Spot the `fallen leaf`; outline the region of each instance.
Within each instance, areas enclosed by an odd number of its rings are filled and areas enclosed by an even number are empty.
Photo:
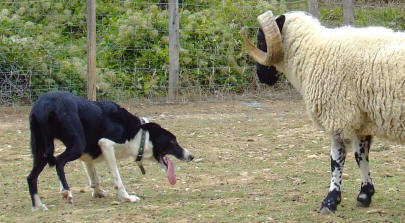
[[[117,201],[113,201],[112,203],[111,201],[111,205],[119,205],[121,203]]]

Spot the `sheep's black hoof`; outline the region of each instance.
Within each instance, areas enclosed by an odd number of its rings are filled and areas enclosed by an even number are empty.
[[[364,200],[360,200],[358,197],[357,200],[356,206],[359,207],[369,207],[371,203],[371,199]]]
[[[341,193],[340,191],[332,190],[334,191],[330,191],[325,199],[324,199],[318,212],[322,214],[327,214],[334,213],[337,209],[338,204],[341,202]]]
[[[371,203],[372,199],[371,199],[375,191],[374,190],[374,186],[371,184],[367,183],[366,185],[362,186],[359,194],[357,197],[357,204],[355,204],[359,207],[369,207]]]
[[[318,211],[318,213],[319,213],[323,215],[327,215],[335,213],[333,212],[335,211],[331,211],[329,208],[325,207],[321,207]]]

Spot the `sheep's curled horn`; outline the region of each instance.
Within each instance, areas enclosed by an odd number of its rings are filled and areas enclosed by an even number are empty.
[[[243,26],[241,30],[241,34],[248,51],[248,54],[257,62],[262,65],[267,66],[273,65],[278,62],[283,58],[281,34],[274,17],[272,11],[268,11],[260,15],[259,15],[257,19],[260,27],[264,32],[267,48],[267,52],[262,51],[256,47],[249,41],[245,32],[244,28]]]

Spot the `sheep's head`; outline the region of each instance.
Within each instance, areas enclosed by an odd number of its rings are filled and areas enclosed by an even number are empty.
[[[256,62],[256,72],[260,82],[266,84],[270,86],[274,85],[278,80],[280,75],[275,66],[264,66]],[[265,37],[263,31],[259,28],[257,35],[257,47],[261,50],[267,52],[267,47]]]
[[[265,38],[265,43],[267,46],[267,52],[261,50],[256,47],[249,41],[243,27],[241,30],[241,34],[246,46],[248,50],[249,55],[258,63],[262,65],[267,66],[273,65],[280,61],[283,57],[283,53],[281,33],[281,29],[283,24],[285,20],[285,16],[281,16],[276,19],[273,15],[271,11],[268,11],[260,15],[259,15],[257,19],[260,27],[264,34]]]

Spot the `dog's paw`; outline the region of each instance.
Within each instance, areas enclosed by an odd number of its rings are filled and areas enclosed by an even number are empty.
[[[69,190],[63,190],[61,193],[63,198],[67,200],[69,202],[67,203],[71,203],[72,205],[73,201],[73,196],[71,191]]]
[[[140,199],[138,196],[134,195],[127,195],[125,196],[119,196],[120,201],[123,202],[129,202],[133,203],[141,200]]]
[[[118,199],[122,202],[131,202],[131,203],[135,202],[140,201],[140,198],[138,196],[134,195],[129,195],[126,191],[125,189],[121,188],[122,189],[118,189],[117,194]]]
[[[40,205],[33,207],[32,208],[33,213],[35,211],[47,211],[48,209],[44,204],[40,204]]]
[[[94,188],[92,192],[92,197],[99,198],[107,197],[106,196],[106,192],[100,188]]]
[[[134,195],[127,195],[129,196],[125,198],[126,200],[127,201],[133,203],[141,200],[140,199],[138,196]]]

